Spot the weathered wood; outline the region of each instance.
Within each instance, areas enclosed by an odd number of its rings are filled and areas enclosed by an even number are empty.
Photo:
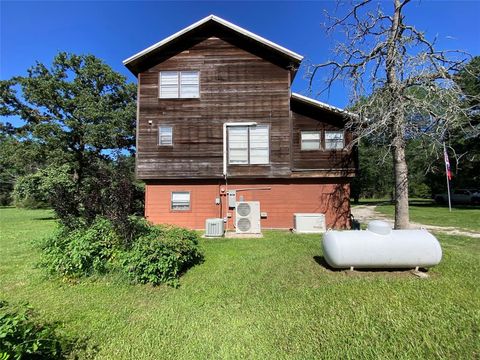
[[[228,165],[228,176],[234,178],[344,177],[350,177],[355,164],[350,153],[345,151],[319,151],[301,152],[300,147],[300,131],[315,129],[343,129],[343,121],[340,115],[298,103],[290,99],[291,71],[241,48],[219,37],[211,37],[206,39],[193,41],[189,50],[178,51],[170,57],[162,57],[161,62],[138,74],[139,83],[136,174],[139,179],[210,178],[222,178],[223,154],[223,123],[252,121],[270,126],[270,165]],[[166,70],[198,70],[200,75],[200,99],[159,99],[159,72]],[[158,146],[158,125],[168,125],[173,127],[173,146]],[[312,169],[300,173],[295,170]]]

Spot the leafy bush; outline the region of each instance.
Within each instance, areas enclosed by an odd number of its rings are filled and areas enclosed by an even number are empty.
[[[97,218],[92,225],[79,224],[73,229],[61,225],[55,234],[42,243],[43,252],[40,264],[51,274],[55,274],[71,278],[101,274],[117,269],[127,274],[130,279],[139,283],[151,283],[155,285],[162,283],[177,285],[177,279],[187,268],[199,262],[203,258],[198,246],[198,235],[194,232],[186,229],[170,226],[158,227],[150,225],[146,220],[135,217],[130,217],[130,226],[133,241],[126,243],[118,233],[113,222],[104,218]]]
[[[166,283],[174,286],[178,285],[177,280],[181,273],[190,267],[198,263],[202,260],[203,256],[198,246],[198,235],[193,231],[176,227],[165,226],[161,227],[153,228],[151,232],[141,237],[136,241],[131,250],[124,253],[122,263],[124,269],[132,280],[139,283],[150,283],[156,285],[162,283]]]
[[[70,229],[62,225],[52,237],[46,239],[42,246],[43,252],[40,265],[44,267],[52,274],[57,274],[69,277],[78,277],[106,273],[108,269],[110,261],[115,250],[121,242],[110,221],[103,218],[99,218],[90,226],[84,226],[80,225],[75,229]]]
[[[0,358],[3,359],[56,359],[63,358],[69,343],[67,340],[57,336],[55,332],[55,326],[51,324],[42,324],[34,320],[35,315],[30,306],[14,307],[4,301],[0,301]]]

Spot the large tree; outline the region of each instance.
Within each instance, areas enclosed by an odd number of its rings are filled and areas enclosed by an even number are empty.
[[[2,158],[0,162],[0,180],[4,178],[11,183],[17,183],[16,192],[19,196],[29,196],[38,184],[38,191],[49,194],[50,202],[60,219],[67,225],[75,223],[77,218],[88,223],[98,215],[109,215],[114,208],[122,212],[124,218],[133,212],[134,193],[132,159],[124,156],[134,152],[135,134],[136,87],[95,56],[60,53],[54,58],[51,67],[38,63],[28,70],[28,76],[18,76],[0,83],[0,116],[19,116],[23,121],[22,126],[14,127],[4,123],[1,128],[2,143],[0,147]],[[118,197],[125,203],[120,206],[111,205]],[[118,218],[118,214],[111,216]]]
[[[465,103],[460,100],[465,96],[454,79],[454,74],[459,71],[469,56],[460,50],[437,50],[434,41],[429,41],[424,34],[411,24],[406,23],[404,12],[410,0],[391,0],[392,7],[387,12],[382,9],[386,3],[375,3],[371,0],[364,0],[352,5],[340,15],[332,16],[328,15],[329,23],[327,31],[344,34],[344,40],[338,44],[334,50],[334,58],[321,64],[311,65],[309,73],[311,84],[320,70],[328,69],[327,89],[338,80],[347,81],[351,90],[351,104],[355,104],[355,110],[358,116],[350,119],[348,125],[356,135],[357,141],[366,136],[380,138],[392,154],[395,190],[395,229],[407,228],[409,224],[408,197],[408,168],[406,158],[406,140],[424,137],[432,148],[438,148],[442,141],[448,138],[450,132],[458,132],[458,128],[478,131],[466,115]],[[338,12],[343,10],[340,6]]]
[[[61,163],[70,162],[75,173],[75,180],[80,183],[87,167],[95,159],[108,157],[113,151],[133,151],[135,142],[135,129],[136,89],[135,85],[126,83],[125,77],[114,71],[104,62],[92,55],[77,55],[61,52],[54,58],[51,67],[38,63],[29,69],[27,76],[18,76],[0,83],[0,116],[18,116],[26,123],[15,130],[17,138],[32,141],[42,145],[42,150],[51,156],[50,160]]]

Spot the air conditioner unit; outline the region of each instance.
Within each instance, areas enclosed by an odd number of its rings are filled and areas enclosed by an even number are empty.
[[[219,218],[214,218],[210,219],[206,219],[205,232],[205,236],[208,237],[222,237],[224,234],[224,223],[223,219]]]
[[[326,231],[325,215],[321,213],[294,213],[294,227],[293,231],[299,233],[322,233]]]
[[[235,221],[236,229],[236,233],[257,234],[261,233],[260,216],[260,202],[256,201],[242,201],[236,203],[236,217]]]

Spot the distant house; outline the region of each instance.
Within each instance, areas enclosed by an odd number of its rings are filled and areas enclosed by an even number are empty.
[[[340,109],[291,92],[291,84],[304,57],[218,17],[211,15],[155,44],[125,60],[124,64],[138,79],[138,99],[136,176],[145,182],[145,216],[154,223],[171,223],[195,229],[203,229],[207,218],[229,218],[228,227],[233,229],[235,212],[228,206],[228,192],[235,189],[237,200],[260,200],[262,228],[292,228],[294,213],[325,213],[327,227],[343,228],[348,226],[350,183],[356,172],[355,152],[345,148],[351,140],[351,134],[344,129],[347,113]]]

